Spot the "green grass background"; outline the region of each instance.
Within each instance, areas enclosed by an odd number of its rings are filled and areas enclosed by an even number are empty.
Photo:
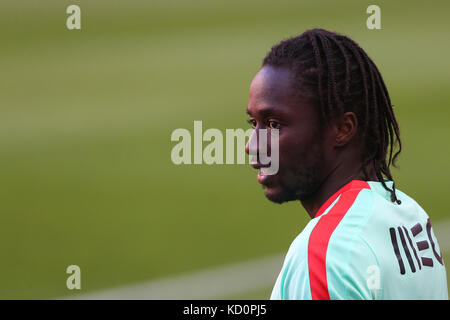
[[[377,63],[387,83],[401,128],[404,150],[400,158],[400,170],[394,170],[398,187],[416,199],[428,212],[434,223],[448,219],[446,207],[450,181],[449,158],[450,47],[448,14],[450,3],[446,1],[232,1],[44,0],[2,0],[0,4],[0,255],[0,299],[24,298],[43,299],[73,295],[66,287],[66,266],[78,264],[82,271],[82,293],[250,259],[285,251],[309,219],[299,203],[276,205],[267,201],[256,181],[256,172],[247,165],[175,166],[170,159],[170,133],[177,128],[193,129],[193,120],[202,120],[204,128],[247,128],[245,110],[250,82],[268,49],[278,41],[313,27],[321,27],[347,34],[359,43]],[[79,4],[82,11],[82,31],[67,31],[65,9],[70,4]],[[381,6],[382,30],[367,30],[365,23],[368,16],[365,11],[370,3]],[[271,290],[267,289],[227,298],[267,298]]]

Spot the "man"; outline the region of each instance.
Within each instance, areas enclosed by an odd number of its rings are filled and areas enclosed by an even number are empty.
[[[390,170],[401,150],[399,129],[385,84],[375,64],[357,44],[348,37],[321,29],[314,29],[286,40],[273,47],[264,59],[262,67],[251,83],[247,112],[255,133],[265,128],[269,136],[272,129],[278,129],[279,169],[275,175],[265,174],[264,167],[269,166],[257,160],[252,166],[259,170],[258,182],[262,184],[268,199],[277,203],[299,200],[312,219],[290,246],[270,299],[448,299],[446,275],[441,253],[427,214],[413,199],[395,188]],[[258,144],[249,142],[246,147],[246,153],[257,154]],[[253,134],[250,141],[259,135]]]

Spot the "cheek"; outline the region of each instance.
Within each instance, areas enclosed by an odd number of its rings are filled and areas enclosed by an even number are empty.
[[[299,130],[295,131],[287,132],[280,135],[279,141],[279,145],[280,163],[290,163],[295,164],[308,162],[308,159],[311,158],[312,154],[317,153],[319,150],[320,142],[317,135],[312,134],[311,132],[307,132],[303,130]]]

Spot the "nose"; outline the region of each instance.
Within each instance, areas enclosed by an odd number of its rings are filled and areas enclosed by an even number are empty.
[[[261,144],[259,140],[261,139],[261,135],[262,133],[260,128],[255,128],[252,133],[245,147],[245,150],[247,154],[249,154],[250,158],[250,162],[251,166],[257,169],[262,166],[266,166],[260,164],[260,152],[266,150],[267,146]],[[263,132],[266,130],[262,130]]]
[[[257,131],[258,130],[254,129],[245,147],[245,152],[250,155],[256,156],[258,153],[257,133]]]

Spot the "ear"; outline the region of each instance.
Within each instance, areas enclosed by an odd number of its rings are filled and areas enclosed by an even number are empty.
[[[355,135],[357,131],[358,125],[358,121],[356,115],[352,112],[345,112],[340,118],[336,120],[335,127],[335,147],[341,147],[347,145]]]

